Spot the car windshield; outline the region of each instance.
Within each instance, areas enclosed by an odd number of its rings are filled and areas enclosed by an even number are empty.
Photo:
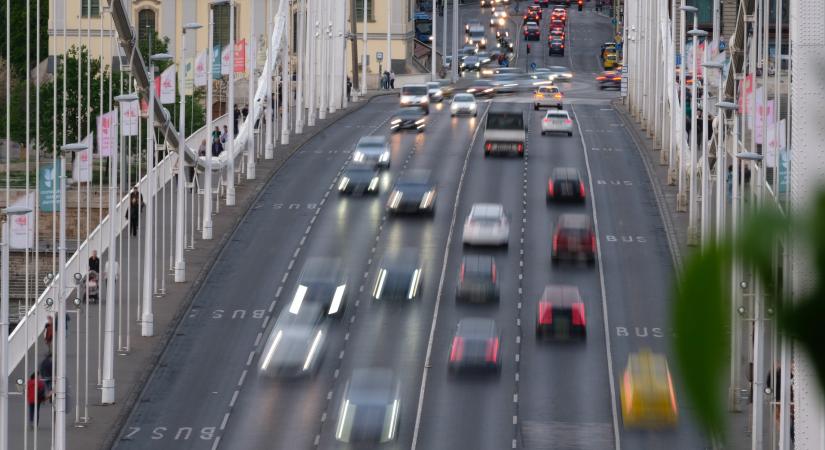
[[[473,102],[474,99],[473,96],[466,94],[459,94],[455,96],[453,101],[456,102]]]
[[[485,33],[483,29],[481,30],[470,30],[469,34],[471,38],[480,38],[484,37]]]
[[[557,119],[560,118],[566,119],[568,117],[567,113],[563,112],[555,111],[548,111],[545,117]]]
[[[403,86],[401,93],[403,95],[407,95],[420,96],[427,95],[428,91],[427,86]]]
[[[489,113],[487,120],[487,128],[494,129],[524,130],[523,117],[521,113]]]
[[[550,69],[549,70],[553,72],[565,72],[569,71],[569,69],[565,67],[561,66],[552,66],[548,68]]]

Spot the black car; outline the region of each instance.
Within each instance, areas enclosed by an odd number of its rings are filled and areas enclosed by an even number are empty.
[[[496,89],[496,83],[490,80],[475,80],[466,90],[466,92],[472,94],[476,97],[491,97],[495,95]]]
[[[586,320],[585,305],[576,286],[568,285],[547,285],[538,304],[535,329],[535,334],[538,339],[546,338],[563,339],[586,339]]]
[[[435,211],[436,189],[434,184],[431,180],[428,172],[424,171],[410,171],[397,181],[389,197],[387,205],[391,214],[409,213],[416,214],[420,213],[434,215]]]
[[[466,56],[463,60],[460,65],[460,69],[463,71],[479,71],[481,66],[483,63],[482,59],[476,55],[469,55],[471,56]]]
[[[418,255],[417,249],[404,249],[399,252],[385,255],[380,262],[372,293],[372,297],[376,300],[413,300],[418,297],[421,288],[422,276],[422,269]]]
[[[347,280],[340,258],[310,257],[306,261],[299,276],[298,284],[288,310],[290,314],[299,315],[304,304],[315,303],[322,305],[326,315],[339,317],[343,316],[346,304],[346,294]]]
[[[499,302],[500,294],[497,279],[496,265],[493,257],[488,255],[465,255],[462,260],[456,292],[456,300],[462,302]]]
[[[379,192],[379,173],[375,166],[371,164],[354,163],[348,165],[341,176],[338,186],[339,193],[343,195],[351,194],[356,195],[372,194],[376,196]]]
[[[481,318],[465,318],[459,321],[451,346],[449,358],[449,370],[454,373],[468,370],[491,371],[500,372],[501,366],[501,352],[500,348],[501,340],[500,333],[494,320]]]
[[[424,110],[418,107],[401,107],[392,117],[390,123],[390,130],[394,132],[405,129],[411,129],[420,132],[424,131],[426,124],[426,114]]]
[[[565,46],[563,40],[554,38],[548,42],[548,52],[549,56],[557,55],[564,56],[564,50]]]
[[[578,169],[567,167],[558,167],[553,170],[548,182],[547,193],[546,197],[548,202],[553,201],[565,201],[584,202],[586,198],[586,192],[584,182]]]
[[[574,260],[581,258],[585,259],[589,265],[595,263],[597,248],[597,244],[590,217],[584,214],[562,214],[558,221],[552,238],[551,261],[554,264],[558,263],[561,258],[568,258]]]
[[[399,416],[401,409],[400,385],[392,370],[385,368],[360,368],[353,370],[352,375],[345,388],[341,403],[335,434],[336,440],[354,444],[359,448],[372,448],[376,445],[390,442],[396,440],[399,427]]]
[[[525,40],[531,41],[538,41],[541,36],[541,31],[539,26],[534,24],[529,24],[524,26],[523,32]]]

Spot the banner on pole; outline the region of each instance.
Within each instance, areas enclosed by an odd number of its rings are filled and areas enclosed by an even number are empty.
[[[220,79],[222,75],[222,55],[221,46],[217,45],[213,47],[212,56],[212,79]]]
[[[231,67],[231,55],[230,51],[232,51],[228,45],[221,50],[220,68],[220,75],[228,75]]]
[[[140,113],[140,104],[139,100],[133,100],[135,101],[121,103],[121,116],[122,114],[121,123],[121,132],[123,136],[138,136]]]
[[[113,110],[97,117],[97,142],[100,156],[104,156],[108,157],[117,155],[118,147],[118,109]]]
[[[94,133],[91,133],[80,143],[88,147],[85,151],[76,152],[72,168],[72,178],[77,182],[92,182],[92,173],[93,137]]]
[[[247,44],[245,39],[242,39],[235,44],[234,55],[234,73],[242,73],[246,72],[246,48]]]
[[[207,55],[208,51],[204,50],[203,52],[199,53],[197,57],[195,62],[194,81],[194,85],[199,87],[206,86],[207,82]]]
[[[256,67],[263,67],[265,63],[267,56],[267,48],[265,39],[264,35],[259,35],[257,40],[256,49],[257,56],[256,59]]]
[[[777,162],[777,153],[786,150],[787,143],[786,140],[786,119],[781,119],[778,123],[774,123],[767,127],[767,141],[765,147],[765,162],[767,167],[775,167]]]
[[[175,103],[175,88],[176,70],[175,65],[170,65],[167,69],[163,71],[156,81],[156,94],[160,100],[161,104],[171,104]]]
[[[13,249],[31,249],[34,245],[34,211],[23,215],[14,215],[9,218],[10,224],[10,228],[9,247]],[[28,195],[13,202],[11,206],[23,206],[34,210],[35,193],[31,191]]]
[[[190,96],[193,94],[194,86],[194,62],[192,58],[186,58],[184,65],[184,71],[183,90],[184,95]]]
[[[39,178],[39,195],[40,211],[45,212],[58,212],[60,207],[60,196],[59,177],[61,160],[59,159],[52,163],[41,163]]]
[[[763,144],[765,133],[765,127],[770,132],[775,125],[775,100],[768,100],[766,105],[763,101],[761,97],[757,97],[756,104],[757,105],[753,120],[755,124],[754,135],[755,133],[754,139],[756,144]]]

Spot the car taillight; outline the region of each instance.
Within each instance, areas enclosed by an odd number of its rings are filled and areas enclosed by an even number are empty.
[[[454,337],[451,350],[450,357],[450,361],[461,361],[463,354],[464,343],[463,338],[459,337]]]
[[[539,324],[544,325],[548,325],[552,324],[552,303],[546,302],[539,304]]]
[[[586,319],[584,307],[584,303],[576,303],[571,306],[572,320],[572,325],[577,326],[586,326]]]
[[[557,251],[558,250],[559,238],[559,233],[557,232],[555,233],[554,234],[552,240],[552,247],[554,251]]]
[[[560,47],[563,48],[564,48],[564,44],[561,44]]]
[[[672,380],[669,372],[668,370],[667,376],[668,380],[668,384],[672,410],[674,414],[677,414],[678,409],[675,396],[675,392],[674,390]]]
[[[490,150],[492,150],[492,143],[486,143],[485,145],[485,149],[489,151]]]
[[[591,249],[593,253],[595,253],[597,248],[596,243],[595,237],[591,232],[590,237],[590,239]]]
[[[555,97],[556,99],[560,99],[562,98],[562,94],[558,93],[556,95],[555,93]]]
[[[497,279],[497,273],[495,264],[493,262],[492,267],[492,283],[495,284]]]
[[[572,119],[568,119],[570,118],[566,119],[565,120],[565,124],[569,125],[572,124]]]
[[[544,121],[545,123],[550,122],[550,119],[546,117],[543,119],[543,123]]]
[[[548,196],[553,197],[554,195],[554,182],[551,178],[548,183]],[[555,236],[554,238],[554,243],[555,241]]]
[[[582,181],[580,181],[579,186],[579,190],[580,196],[581,198],[585,198],[586,193],[585,191],[585,187]],[[570,120],[569,118],[568,121]]]
[[[462,264],[460,270],[460,281],[463,282],[464,278],[465,271],[465,267],[464,264]]]
[[[625,372],[623,379],[623,387],[625,402],[626,406],[628,410],[632,410],[633,406],[633,397],[632,384],[629,372]]]
[[[605,80],[607,78],[604,76],[598,76],[596,79],[599,81]]]
[[[522,143],[518,143],[517,146],[517,150],[519,153],[523,152],[523,145]]]
[[[498,338],[488,340],[486,352],[486,361],[496,363],[498,354],[498,351],[500,343]]]

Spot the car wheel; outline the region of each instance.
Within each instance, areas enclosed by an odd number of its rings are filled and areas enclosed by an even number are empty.
[[[534,110],[539,110],[539,106],[538,104],[534,104]]]
[[[544,137],[546,133],[543,129],[541,132],[542,137],[543,135]]]
[[[451,113],[451,117],[456,117],[456,114],[455,113]]]
[[[537,327],[535,330],[535,336],[537,340],[541,339],[542,338],[542,334],[541,330]]]
[[[566,133],[568,134],[568,137],[572,137],[573,133],[571,132]]]
[[[484,157],[486,158],[490,156],[490,152],[486,151],[484,153]]]
[[[592,255],[588,257],[587,261],[587,265],[590,266],[594,266],[596,261],[594,255]]]
[[[559,263],[559,259],[558,255],[551,255],[551,262],[553,265],[557,265]]]
[[[473,114],[473,117],[477,117],[477,112]]]

